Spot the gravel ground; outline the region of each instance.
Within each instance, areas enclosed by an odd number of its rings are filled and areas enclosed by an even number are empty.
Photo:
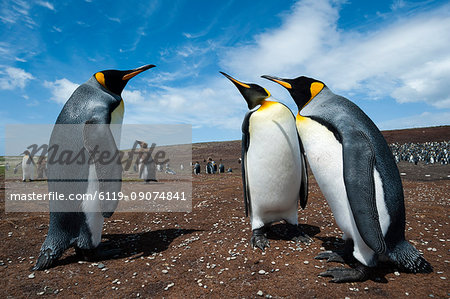
[[[48,213],[4,213],[4,194],[0,199],[0,298],[38,297],[42,296],[95,298],[100,296],[112,298],[153,297],[179,298],[184,297],[237,297],[270,298],[290,297],[313,298],[378,298],[385,297],[434,298],[450,298],[449,213],[449,166],[399,164],[405,192],[407,217],[406,236],[435,268],[432,274],[409,274],[400,272],[389,264],[381,264],[366,282],[335,284],[317,275],[328,267],[340,266],[313,259],[323,249],[336,249],[342,246],[341,233],[335,222],[330,210],[311,173],[309,200],[306,210],[299,210],[299,224],[314,239],[310,245],[297,244],[284,236],[285,225],[275,223],[269,236],[271,246],[263,253],[248,246],[251,231],[248,217],[244,217],[241,177],[237,160],[240,150],[238,142],[194,144],[193,149],[193,161],[213,156],[216,160],[221,156],[225,165],[234,169],[233,173],[193,176],[193,207],[191,213],[117,213],[104,224],[103,241],[108,248],[121,248],[122,252],[117,258],[92,262],[78,261],[72,249],[68,250],[55,267],[45,271],[30,272],[30,267],[34,264],[48,228]],[[144,183],[135,182],[137,189]]]

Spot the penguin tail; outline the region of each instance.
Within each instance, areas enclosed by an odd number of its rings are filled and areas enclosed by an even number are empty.
[[[415,247],[405,240],[398,244],[393,250],[388,253],[389,258],[395,262],[397,266],[401,268],[404,272],[419,273],[429,273],[433,272],[433,268],[429,262],[425,260],[425,259]]]

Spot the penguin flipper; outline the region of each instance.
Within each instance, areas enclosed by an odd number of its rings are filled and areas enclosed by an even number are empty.
[[[303,145],[299,136],[298,137],[300,149],[300,154],[301,160],[302,166],[301,164],[302,170],[302,175],[300,188],[299,197],[300,201],[300,205],[302,209],[305,209],[307,203],[308,197],[308,175],[306,161]]]
[[[241,157],[242,161],[241,165],[242,169],[242,177],[244,194],[245,214],[247,218],[251,212],[251,199],[249,189],[248,181],[246,171],[246,156],[249,146],[250,142],[249,125],[250,116],[255,111],[251,110],[246,114],[242,124],[242,144]]]
[[[343,156],[344,180],[345,185],[349,202],[357,228],[364,242],[374,251],[378,254],[382,254],[386,252],[386,246],[379,221],[379,217],[376,205],[374,175],[375,153],[368,136],[363,132],[356,130],[349,130],[342,136]]]
[[[86,122],[83,131],[83,139],[85,148],[94,162],[97,176],[99,183],[99,192],[108,192],[114,195],[110,196],[117,199],[118,195],[117,194],[121,191],[122,173],[122,165],[118,155],[119,151],[116,145],[114,138],[110,129],[109,124],[105,124],[101,119],[95,118]],[[110,218],[118,205],[118,200],[101,200],[101,210],[103,217]],[[108,154],[106,158],[101,156]]]

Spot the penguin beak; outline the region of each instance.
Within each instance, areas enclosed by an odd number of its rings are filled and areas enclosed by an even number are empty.
[[[292,85],[285,81],[284,80],[286,79],[282,79],[277,77],[266,75],[261,76],[261,77],[272,81],[277,83],[288,89],[292,89]]]
[[[123,81],[128,80],[132,78],[140,73],[145,71],[151,68],[155,67],[155,65],[145,65],[138,68],[128,71],[122,78]]]
[[[230,80],[239,88],[239,86],[241,86],[245,88],[250,88],[250,86],[249,85],[239,81],[235,79],[227,74],[223,72],[219,72]]]

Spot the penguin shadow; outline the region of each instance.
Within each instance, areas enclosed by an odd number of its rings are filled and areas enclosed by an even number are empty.
[[[125,234],[108,234],[102,235],[102,239],[107,239],[102,241],[98,248],[105,252],[109,251],[114,253],[109,256],[95,257],[89,259],[89,262],[97,262],[109,260],[113,260],[127,258],[136,259],[149,256],[155,253],[163,252],[168,249],[171,243],[177,238],[181,236],[190,234],[202,230],[190,229],[163,229],[159,230],[139,233]],[[83,260],[85,260],[81,255],[74,254],[60,260],[57,264],[58,266],[70,264]]]
[[[274,224],[268,228],[267,235],[268,239],[277,240],[283,240],[288,241],[298,236],[299,231],[302,232],[312,238],[314,236],[320,232],[320,228],[316,226],[307,224],[298,224],[298,232],[294,229],[289,224],[283,223]]]
[[[388,283],[388,278],[387,280],[386,275],[399,271],[393,263],[386,261],[378,261],[377,266],[369,271],[368,276],[366,280],[370,280],[377,283]],[[325,248],[325,250],[343,253],[345,249],[345,242],[342,238],[334,237],[315,237],[322,242],[321,246]],[[355,267],[357,263],[352,255],[351,260],[347,261],[344,265],[352,267]],[[339,265],[335,263],[331,262],[329,263],[325,263],[325,268],[331,268]]]

